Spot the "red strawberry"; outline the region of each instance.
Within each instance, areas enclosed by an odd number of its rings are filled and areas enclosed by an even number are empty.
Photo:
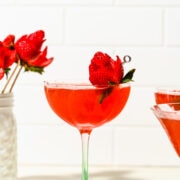
[[[24,35],[17,40],[15,44],[15,47],[17,52],[22,60],[27,62],[32,59],[33,59],[38,56],[41,50],[42,44],[43,46],[44,38],[44,32],[45,31],[39,30],[35,32],[30,34],[31,35]]]
[[[108,54],[100,52],[96,52],[94,56],[91,61],[91,63],[89,66],[89,79],[92,84],[97,86],[102,85],[115,84],[119,84],[121,81],[123,77],[124,73],[124,71],[122,63],[119,57],[117,55],[117,59],[116,61],[111,58]]]
[[[11,35],[9,35],[4,39],[3,44],[5,47],[11,48],[12,47],[13,49],[14,45],[15,36],[10,34]]]

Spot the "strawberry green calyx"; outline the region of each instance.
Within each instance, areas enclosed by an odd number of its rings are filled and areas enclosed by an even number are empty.
[[[127,73],[122,79],[120,82],[121,83],[125,83],[135,81],[131,78],[133,78],[134,73],[136,69],[131,69],[131,70],[127,72]]]

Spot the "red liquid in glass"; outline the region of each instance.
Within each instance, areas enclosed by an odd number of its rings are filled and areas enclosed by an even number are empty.
[[[165,91],[160,92],[159,90],[159,92],[155,92],[155,98],[156,104],[172,103],[180,102],[180,90],[173,90],[175,91],[171,91],[163,92]]]
[[[171,119],[165,118],[159,118],[160,121],[167,134],[175,149],[179,157],[180,157],[180,119],[178,120]]]
[[[112,120],[114,118],[121,112],[127,101],[130,93],[130,85],[123,86],[125,85],[114,86],[111,90],[109,94],[103,99],[102,103],[100,103],[100,99],[103,93],[107,92],[108,88],[107,87],[103,88],[98,88],[91,86],[74,86],[69,85],[69,86],[64,85],[64,87],[60,86],[57,84],[53,84],[53,86],[45,86],[45,93],[49,104],[53,110],[58,116],[71,125],[77,127],[82,133],[83,131],[90,132],[94,128],[100,126],[105,123]]]

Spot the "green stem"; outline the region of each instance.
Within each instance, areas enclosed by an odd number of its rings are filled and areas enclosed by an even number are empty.
[[[88,157],[89,143],[90,133],[84,132],[82,133],[81,133],[82,149],[82,180],[88,180]]]

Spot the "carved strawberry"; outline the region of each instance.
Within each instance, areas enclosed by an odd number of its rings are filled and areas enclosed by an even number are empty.
[[[124,71],[123,64],[131,61],[131,57],[129,56],[124,56],[123,61],[122,63],[121,59],[117,55],[116,58],[118,59],[114,60],[107,54],[102,52],[97,52],[93,57],[89,66],[89,79],[91,83],[95,86],[109,86],[109,87],[101,96],[99,100],[99,103],[102,103],[105,97],[107,97],[112,91],[114,86],[119,84],[121,83],[125,83],[131,81],[132,81],[133,75],[135,71],[135,69],[131,69],[126,75],[124,75]]]
[[[91,62],[89,66],[89,79],[92,84],[96,86],[108,85],[112,85],[129,82],[130,81],[132,81],[133,75],[135,71],[135,69],[131,69],[128,73],[124,75],[124,71],[123,64],[131,61],[131,57],[129,56],[124,56],[123,61],[123,63],[121,60],[118,55],[117,58],[118,59],[114,60],[107,54],[102,52],[96,52],[92,59],[91,58]]]
[[[117,59],[115,60],[112,59],[108,54],[100,52],[96,52],[94,56],[91,61],[91,63],[89,66],[89,72],[90,74],[89,78],[90,82],[94,85],[103,85],[114,84],[118,84],[120,83],[122,78],[123,78],[124,72],[124,70],[121,59],[117,56]]]
[[[42,74],[44,70],[44,67],[48,66],[53,60],[53,58],[48,58],[46,57],[47,53],[47,45],[42,51],[42,46],[45,40],[44,38],[45,34],[43,30],[39,30],[32,33],[29,35],[24,35],[18,39],[15,43],[15,48],[18,55],[21,60],[21,63],[24,67],[26,72],[27,71],[33,71]]]

